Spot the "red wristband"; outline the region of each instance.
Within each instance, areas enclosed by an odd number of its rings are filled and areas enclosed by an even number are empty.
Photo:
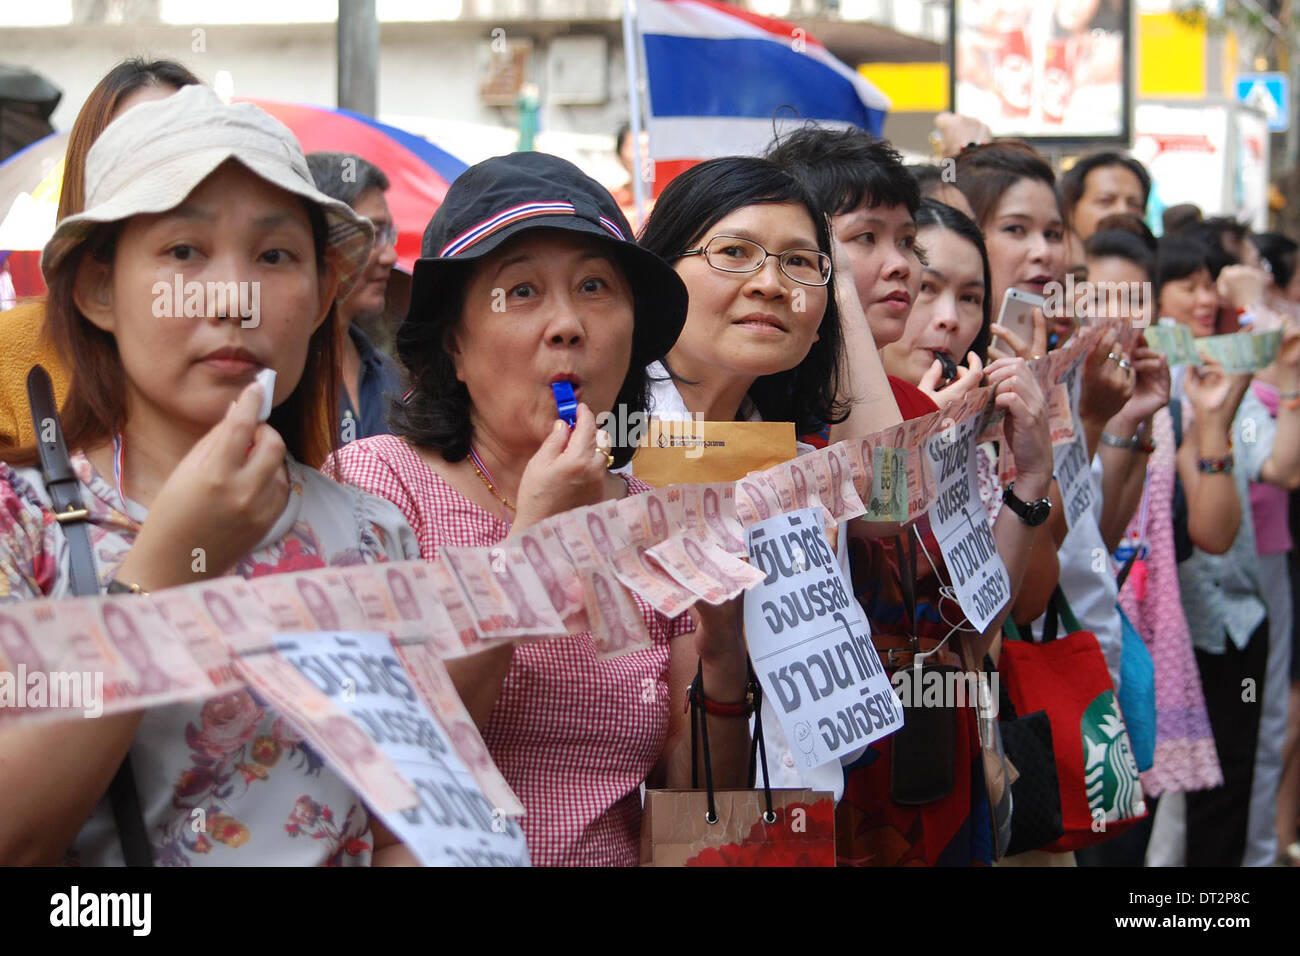
[[[702,694],[697,694],[695,685],[693,682],[688,688],[684,712],[688,711],[692,699],[698,699],[706,713],[713,716],[735,718],[747,718],[753,714],[755,698],[752,682],[747,688],[744,700],[733,703],[727,703],[715,701]]]

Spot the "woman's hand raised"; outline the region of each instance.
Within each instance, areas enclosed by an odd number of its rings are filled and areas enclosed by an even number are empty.
[[[149,589],[164,588],[226,573],[262,539],[286,506],[289,490],[284,441],[272,427],[257,421],[262,399],[261,385],[251,383],[231,405],[224,418],[196,443],[160,488],[135,543],[118,571],[118,579]]]
[[[1023,359],[1004,358],[991,363],[986,374],[986,383],[995,387],[994,405],[1006,411],[1005,434],[1016,464],[1018,474],[1017,485],[1027,495],[1038,497],[1045,495],[1052,479],[1054,464],[1046,401],[1036,379]]]
[[[596,427],[594,414],[586,404],[579,404],[575,426],[571,429],[561,420],[557,420],[548,436],[527,464],[520,480],[516,514],[511,530],[526,528],[556,514],[603,500],[609,475],[606,451],[609,435]]]
[[[939,386],[942,379],[942,364],[937,358],[918,382],[918,390],[931,399],[940,409],[954,402],[981,385],[984,371],[983,363],[974,351],[967,354],[968,367],[956,366],[956,376],[947,386]]]

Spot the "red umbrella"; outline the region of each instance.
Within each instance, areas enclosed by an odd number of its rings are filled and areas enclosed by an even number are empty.
[[[424,139],[353,111],[256,99],[248,99],[285,124],[296,135],[305,153],[324,150],[357,154],[380,168],[391,182],[385,197],[399,232],[397,243],[398,267],[409,273],[420,254],[422,236],[427,223],[441,203],[451,182],[467,168],[465,163]]]

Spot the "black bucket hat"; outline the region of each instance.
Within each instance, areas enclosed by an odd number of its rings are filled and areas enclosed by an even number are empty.
[[[673,268],[655,254],[637,245],[626,219],[608,191],[567,160],[540,152],[518,152],[481,161],[456,178],[424,233],[421,258],[414,264],[408,322],[437,321],[448,285],[465,283],[475,262],[523,231],[547,228],[588,235],[606,244],[617,257],[634,295],[633,361],[644,365],[663,357],[677,340],[685,322],[688,292]]]

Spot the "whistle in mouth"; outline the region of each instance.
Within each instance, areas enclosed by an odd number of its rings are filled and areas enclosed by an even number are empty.
[[[571,382],[560,381],[550,384],[557,407],[557,417],[565,421],[571,429],[576,426],[577,409],[578,405]]]
[[[956,379],[957,375],[957,366],[953,359],[945,352],[935,351],[934,355],[941,365],[941,371],[942,381],[945,385]]]

